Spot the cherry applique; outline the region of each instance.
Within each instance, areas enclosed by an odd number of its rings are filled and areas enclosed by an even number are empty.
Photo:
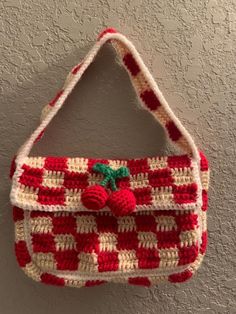
[[[108,205],[115,216],[123,216],[129,214],[133,212],[136,206],[136,199],[132,191],[131,191],[127,189],[120,189],[122,190],[118,190],[111,193],[108,199],[107,204]]]
[[[99,185],[92,185],[94,186],[87,187],[83,192],[81,196],[81,201],[84,206],[89,209],[94,210],[99,210],[105,207],[106,203],[108,199],[108,194],[106,190],[103,186]]]
[[[93,167],[94,171],[102,173],[104,177],[103,181],[99,184],[91,186],[85,189],[81,196],[81,200],[84,206],[89,209],[95,210],[99,210],[108,205],[111,210],[115,216],[123,216],[133,212],[136,206],[136,200],[134,195],[132,191],[128,189],[122,189],[118,190],[116,184],[116,179],[123,178],[129,176],[129,169],[123,166],[115,170],[107,165],[100,163],[96,163]],[[108,191],[105,187],[109,184],[111,190],[109,194]]]

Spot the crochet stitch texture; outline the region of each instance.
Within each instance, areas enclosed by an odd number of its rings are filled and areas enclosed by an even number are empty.
[[[73,287],[92,286],[108,282],[126,283],[147,286],[154,285],[168,281],[173,283],[182,282],[190,278],[200,265],[206,250],[207,240],[206,214],[208,199],[208,191],[209,171],[207,159],[197,148],[192,138],[171,110],[152,77],[132,43],[123,35],[112,29],[106,29],[99,36],[94,46],[81,63],[75,66],[69,74],[63,87],[52,101],[44,108],[40,124],[30,137],[22,146],[12,164],[11,173],[12,180],[11,199],[13,207],[13,217],[15,224],[15,252],[20,267],[34,280],[48,284]],[[135,90],[143,106],[159,121],[166,131],[168,138],[182,151],[182,155],[113,160],[103,159],[58,157],[28,157],[34,143],[40,139],[46,128],[63,104],[84,72],[94,59],[100,48],[108,41],[113,45],[129,75]],[[97,171],[95,165],[99,165],[101,172]],[[95,203],[90,206],[88,200]]]

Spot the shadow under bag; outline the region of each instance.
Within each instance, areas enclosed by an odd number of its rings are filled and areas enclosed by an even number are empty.
[[[199,151],[190,135],[172,111],[164,98],[157,85],[134,46],[126,37],[113,29],[107,29],[100,34],[95,44],[81,63],[74,67],[67,77],[63,87],[52,101],[44,108],[40,125],[20,148],[12,165],[11,174],[12,179],[11,200],[15,225],[15,250],[18,263],[28,276],[37,281],[54,285],[79,287],[96,285],[108,282],[126,283],[149,286],[168,281],[174,283],[182,282],[190,278],[202,262],[207,243],[206,217],[209,170],[206,157]],[[33,144],[40,139],[46,128],[63,104],[85,71],[92,62],[100,49],[106,42],[110,42],[114,47],[129,76],[142,105],[164,128],[170,141],[181,151],[180,155],[111,160],[79,157],[28,157]]]

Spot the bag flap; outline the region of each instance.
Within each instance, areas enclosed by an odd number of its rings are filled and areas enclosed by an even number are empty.
[[[136,199],[136,206],[135,211],[150,210],[189,210],[200,209],[202,202],[200,177],[197,163],[187,155],[177,156],[153,157],[148,158],[111,160],[105,159],[76,158],[58,157],[26,157],[22,166],[14,173],[11,194],[11,201],[13,205],[26,210],[59,211],[90,211],[81,204],[81,194],[88,186],[99,184],[103,179],[103,175],[94,171],[93,166],[98,162],[109,166],[115,170],[123,166],[128,167],[130,175],[127,177],[119,179],[116,182],[118,189],[127,188],[131,190],[134,194]],[[109,207],[105,207],[99,211],[109,211]]]
[[[82,194],[85,189],[96,184],[108,183],[113,190],[125,188],[130,189],[132,193],[125,191],[118,199],[117,194],[110,195],[107,203],[106,202],[107,194],[102,189],[103,199],[97,208],[101,208],[105,204],[109,204],[112,209],[112,213],[116,214],[119,208],[118,215],[125,214],[132,211],[157,210],[191,210],[200,209],[202,202],[202,185],[200,175],[200,161],[199,152],[191,136],[171,109],[146,66],[132,43],[122,34],[109,31],[100,36],[83,61],[74,68],[70,72],[63,87],[54,99],[48,104],[47,109],[42,116],[40,124],[20,148],[16,157],[17,168],[14,175],[11,196],[11,200],[14,205],[27,210],[60,211],[88,211],[81,203],[81,194],[83,200],[86,193]],[[166,132],[168,140],[172,143],[186,155],[179,156],[114,160],[97,160],[86,158],[49,157],[28,157],[33,146],[43,135],[47,127],[60,109],[86,70],[93,61],[100,49],[107,42],[111,42],[118,54],[122,63],[127,71],[134,88],[142,106],[151,113],[155,120],[160,122]],[[109,166],[108,172],[101,171],[97,173],[93,171],[93,165],[98,162]],[[127,167],[126,175],[115,172],[121,167]],[[97,193],[89,194],[97,197],[100,188],[96,188]],[[110,208],[105,207],[100,210],[109,212]],[[82,202],[89,207],[88,203]],[[128,171],[130,175],[126,177]]]

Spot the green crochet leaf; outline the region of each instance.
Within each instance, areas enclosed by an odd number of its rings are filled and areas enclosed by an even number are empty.
[[[105,164],[100,163],[96,163],[93,167],[93,169],[94,171],[102,173],[104,176],[104,180],[99,184],[102,186],[106,186],[109,182],[111,187],[111,188],[113,191],[117,190],[116,181],[117,179],[127,177],[130,175],[129,169],[127,167],[123,166],[119,168],[116,170],[114,170],[109,166]]]

